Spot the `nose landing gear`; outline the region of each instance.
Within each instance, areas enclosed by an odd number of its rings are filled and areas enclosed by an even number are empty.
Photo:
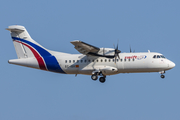
[[[165,77],[165,75],[161,75],[161,78],[164,79]]]
[[[161,74],[161,78],[164,79],[165,77],[165,75],[162,75],[166,72],[164,71],[160,71],[162,72],[158,72]]]

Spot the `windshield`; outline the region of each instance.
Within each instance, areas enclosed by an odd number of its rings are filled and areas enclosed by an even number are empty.
[[[153,58],[166,58],[162,55],[154,55]]]
[[[166,58],[162,55],[159,57],[164,58]]]

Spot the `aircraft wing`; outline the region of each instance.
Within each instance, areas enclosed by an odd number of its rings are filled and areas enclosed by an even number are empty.
[[[71,42],[75,47],[74,48],[81,53],[87,55],[89,53],[96,53],[101,49],[97,47],[96,47],[81,41],[77,40]]]

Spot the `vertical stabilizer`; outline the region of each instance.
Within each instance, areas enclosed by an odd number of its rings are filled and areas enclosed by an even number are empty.
[[[33,40],[27,31],[24,26],[16,25],[12,25],[14,26],[10,26],[6,29],[10,31],[12,39],[13,39],[13,43],[15,47],[16,52],[19,59],[24,58],[28,58],[35,57],[33,53],[32,49],[29,45],[28,43],[31,43],[36,45],[42,47],[42,46],[38,44],[38,43]]]

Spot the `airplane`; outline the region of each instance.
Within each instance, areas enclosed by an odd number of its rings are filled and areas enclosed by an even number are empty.
[[[75,74],[76,77],[78,73],[79,74],[90,75],[92,80],[97,80],[99,76],[99,81],[103,84],[106,80],[106,76],[114,75],[121,73],[135,73],[154,72],[158,72],[161,74],[161,78],[165,78],[164,72],[175,67],[175,63],[174,63],[166,58],[161,54],[156,52],[150,52],[148,49],[148,52],[132,53],[133,52],[127,53],[122,53],[118,48],[118,44],[116,48],[99,48],[79,40],[75,40],[71,42],[76,50],[82,54],[72,54],[60,52],[49,50],[45,48],[31,38],[25,27],[20,25],[11,25],[6,30],[10,31],[11,35],[17,55],[18,59],[12,59],[8,61],[8,63],[38,69],[48,71],[65,74]]]

